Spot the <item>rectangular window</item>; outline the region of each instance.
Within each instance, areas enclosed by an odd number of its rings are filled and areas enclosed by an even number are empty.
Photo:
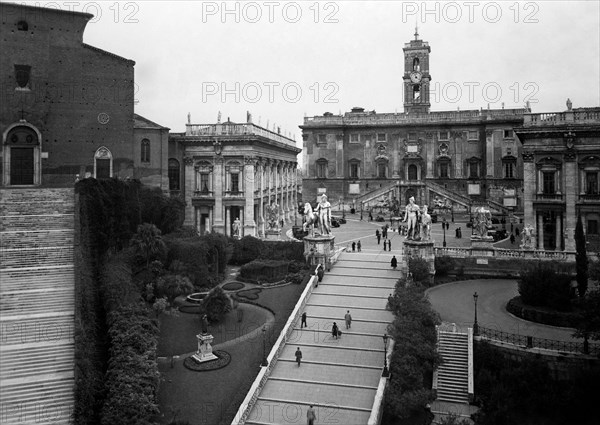
[[[467,136],[469,141],[470,140],[478,140],[479,136],[478,135],[478,131],[475,131],[469,130]]]
[[[470,162],[469,165],[469,177],[472,178],[477,178],[479,177],[478,172],[478,163],[476,162]]]
[[[439,140],[449,140],[449,132],[447,131],[440,131],[439,134]]]
[[[441,162],[439,165],[439,171],[440,169],[439,177],[442,178],[448,178],[448,162]]]
[[[542,173],[543,179],[543,193],[546,194],[555,194],[555,172],[544,172]]]
[[[239,192],[239,174],[235,173],[232,173],[231,176],[231,192]]]
[[[357,134],[351,134],[350,137],[350,143],[359,143],[359,135]]]
[[[200,176],[200,186],[199,190],[203,192],[208,192],[210,191],[209,184],[209,174],[205,173],[201,173]]]
[[[587,172],[586,175],[586,194],[591,195],[597,195],[598,193],[598,173],[596,172]]]
[[[359,167],[357,163],[354,163],[350,164],[350,178],[357,179],[358,177],[358,171]]]
[[[598,221],[596,220],[591,220],[591,219],[587,221],[587,234],[590,235],[598,235]]]
[[[511,162],[506,162],[504,165],[504,177],[507,178],[514,178],[514,164]]]
[[[380,142],[384,142],[388,139],[387,138],[385,133],[379,133],[377,136],[377,140]]]
[[[503,135],[504,133],[504,138],[513,138],[513,130],[511,129],[509,130],[504,130]]]

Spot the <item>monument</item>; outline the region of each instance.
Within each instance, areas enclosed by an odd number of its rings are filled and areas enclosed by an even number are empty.
[[[314,214],[309,203],[305,204],[305,217],[304,230],[311,229],[310,235],[303,237],[304,245],[304,255],[308,264],[315,266],[323,263],[329,272],[331,265],[331,260],[335,252],[335,237],[331,232],[331,205],[328,201],[327,196],[323,194],[319,203],[315,209]],[[318,234],[313,228],[318,221]]]
[[[408,221],[408,229],[407,236],[403,243],[404,249],[403,260],[401,266],[401,270],[404,274],[404,276],[408,276],[409,272],[409,262],[411,258],[422,258],[427,262],[431,279],[435,274],[435,264],[434,243],[431,239],[430,234],[431,217],[428,213],[427,206],[420,207],[416,205],[413,197],[411,197],[405,209],[405,217],[404,222]]]
[[[213,335],[208,332],[208,321],[207,316],[205,313],[202,318],[202,333],[197,335],[198,344],[198,348],[196,353],[192,357],[196,362],[201,363],[218,359],[218,357],[213,354],[211,344],[214,339]]]

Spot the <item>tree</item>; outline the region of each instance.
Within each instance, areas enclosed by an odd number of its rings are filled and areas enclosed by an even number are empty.
[[[584,338],[584,352],[588,351],[588,339],[600,340],[600,291],[594,291],[587,294],[583,299],[580,305],[581,309],[580,319],[578,324],[576,327],[576,332],[572,335],[575,337]]]
[[[136,256],[146,263],[146,269],[149,269],[151,261],[158,259],[163,259],[166,257],[167,249],[162,237],[161,232],[154,224],[144,223],[138,226],[136,234],[132,238],[130,244],[134,249]]]
[[[588,261],[587,257],[585,236],[583,230],[583,226],[580,215],[578,215],[575,231],[576,253],[576,263],[578,290],[580,297],[584,297],[588,286]]]

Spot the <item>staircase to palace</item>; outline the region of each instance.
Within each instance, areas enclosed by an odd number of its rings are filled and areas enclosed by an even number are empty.
[[[74,365],[74,341],[73,337],[74,307],[74,277],[73,254],[74,222],[74,189],[2,189],[0,195],[0,424],[70,424],[73,407]]]
[[[472,345],[469,344],[469,334],[452,331],[447,331],[440,328],[438,331],[438,352],[442,358],[442,363],[438,368],[434,375],[434,387],[436,387],[438,401],[466,404],[468,404],[473,391],[472,387],[469,383],[470,376],[472,377],[472,358]]]

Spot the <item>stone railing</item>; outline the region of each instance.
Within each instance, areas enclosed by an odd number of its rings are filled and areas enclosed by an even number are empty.
[[[436,256],[447,256],[457,258],[462,258],[477,257],[482,255],[482,251],[486,251],[486,257],[502,259],[530,259],[556,261],[575,261],[575,252],[567,251],[526,250],[516,250],[500,248],[492,248],[488,249],[482,248],[444,247],[434,247],[434,252]]]
[[[219,136],[258,136],[266,138],[273,141],[282,143],[291,146],[296,146],[296,141],[280,134],[263,128],[251,123],[235,124],[226,124],[186,124],[186,129],[185,136],[192,136],[201,137],[206,136],[210,137]]]
[[[244,425],[254,406],[261,392],[278,360],[290,336],[294,329],[294,325],[298,320],[313,290],[314,285],[318,284],[318,279],[316,275],[316,267],[315,269],[315,275],[312,276],[284,327],[269,354],[267,358],[268,366],[262,367],[259,373],[251,387],[246,397],[240,406],[231,424],[232,425]]]
[[[390,377],[385,377],[381,376],[375,396],[370,416],[367,423],[369,425],[380,425],[383,412],[383,406],[386,388]],[[386,357],[388,366],[390,366],[391,357],[392,355],[395,342],[393,339],[390,339],[390,343]]]

